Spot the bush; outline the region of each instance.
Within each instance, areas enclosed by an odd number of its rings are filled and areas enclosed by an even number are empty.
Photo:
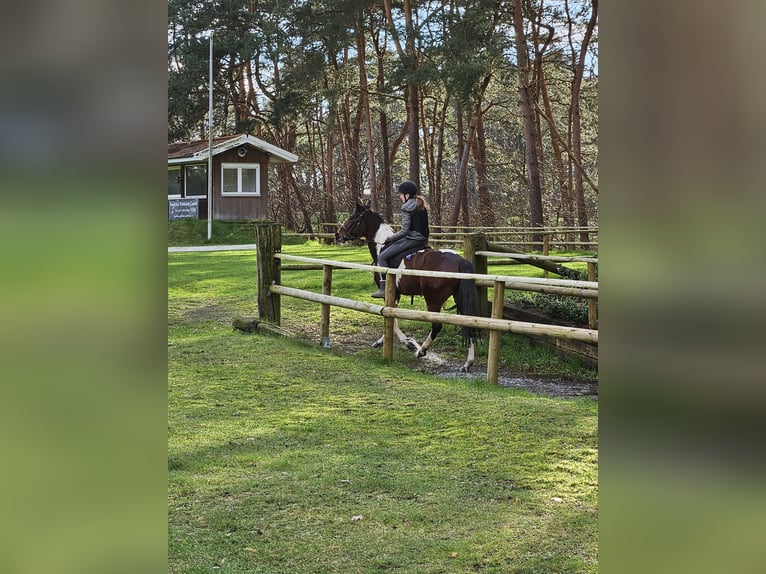
[[[580,298],[560,295],[553,295],[541,293],[530,293],[517,299],[518,303],[525,307],[534,309],[554,319],[564,322],[588,325],[588,306],[586,301]]]

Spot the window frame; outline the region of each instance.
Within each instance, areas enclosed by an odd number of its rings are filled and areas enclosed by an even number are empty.
[[[189,189],[188,180],[189,177],[188,168],[192,167],[196,167],[203,168],[207,172],[208,165],[205,163],[196,163],[192,164],[185,164],[183,167],[184,180],[183,195],[184,198],[191,198],[202,199],[208,197],[208,192],[206,188],[204,193],[196,195],[190,195],[186,192]],[[205,173],[206,179],[207,177],[207,173]],[[204,186],[207,187],[207,182]]]
[[[181,193],[173,194],[168,193],[168,199],[174,199],[183,198],[183,182],[177,184]],[[184,173],[183,166],[173,166],[169,165],[168,168],[169,175],[173,171],[178,171],[178,175],[174,176],[177,177]]]
[[[221,197],[261,197],[261,179],[260,177],[261,163],[221,163]],[[246,192],[242,191],[243,170],[249,170],[254,169],[256,173],[256,192]],[[232,170],[236,170],[237,174],[237,192],[224,192],[224,173],[227,169]]]

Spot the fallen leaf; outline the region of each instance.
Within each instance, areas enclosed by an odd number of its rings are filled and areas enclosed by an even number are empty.
[[[351,517],[351,521],[355,521],[353,522],[359,521],[363,519],[363,515],[356,515]]]
[[[457,556],[457,552],[453,552],[450,554],[450,558],[456,558]]]
[[[550,499],[554,502],[563,502],[563,499],[559,497],[553,497]]]

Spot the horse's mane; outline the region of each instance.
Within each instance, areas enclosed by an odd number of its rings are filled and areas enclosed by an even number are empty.
[[[385,223],[385,219],[382,215],[382,214],[376,211],[374,211],[370,209],[369,212],[374,218],[378,220],[379,223]]]

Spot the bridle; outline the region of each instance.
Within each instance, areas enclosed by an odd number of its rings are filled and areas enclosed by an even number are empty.
[[[358,216],[359,217],[349,219],[348,221],[341,225],[339,231],[343,233],[343,239],[349,239],[354,240],[359,239],[358,230],[362,223],[362,219],[363,213]]]
[[[357,216],[353,216],[339,227],[338,233],[343,233],[343,240],[357,240],[361,238],[359,231],[360,226],[362,225],[364,216],[371,212],[367,210],[360,212]],[[377,245],[374,238],[369,237],[367,233],[366,242],[374,258],[377,250]]]

